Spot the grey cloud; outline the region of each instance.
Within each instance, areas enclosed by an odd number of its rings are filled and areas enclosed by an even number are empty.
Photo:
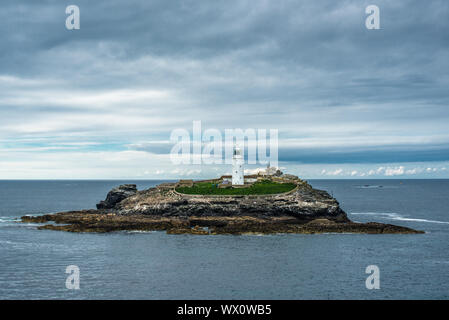
[[[72,32],[64,29],[65,6],[73,3],[66,1],[21,1],[3,0],[0,15],[0,29],[2,33],[0,56],[1,74],[19,79],[17,83],[7,84],[0,81],[0,100],[13,97],[28,98],[33,102],[26,104],[3,102],[0,107],[0,124],[7,132],[0,130],[1,135],[10,139],[27,135],[22,130],[27,125],[38,128],[34,135],[83,136],[93,140],[99,138],[133,144],[138,140],[167,139],[171,130],[177,127],[190,128],[192,120],[203,120],[204,125],[220,128],[241,127],[280,128],[280,139],[314,137],[324,140],[338,136],[343,141],[355,136],[401,140],[403,136],[415,137],[448,136],[449,100],[448,89],[449,47],[448,28],[449,4],[444,0],[395,2],[383,0],[376,1],[381,10],[381,30],[370,31],[364,28],[365,8],[371,1],[224,1],[117,1],[76,1],[81,10],[81,30]],[[169,91],[172,97],[163,101],[148,98],[100,108],[96,105],[77,105],[75,97],[103,91],[114,92],[121,89]],[[402,161],[407,158],[416,159],[410,154],[423,152],[422,159],[448,159],[446,148],[437,149],[438,155],[425,153],[425,144],[420,144],[401,156]],[[286,160],[304,159],[309,151],[311,161],[317,161],[326,149],[317,153],[310,150],[298,153],[288,150],[284,152]],[[48,92],[48,96],[66,95],[68,104],[51,104],[34,98],[36,92]],[[378,145],[378,151],[368,150],[369,158],[385,161],[397,158],[395,151],[385,151]],[[339,145],[342,155],[335,155],[334,161],[342,161],[355,152],[350,146]],[[442,142],[429,140],[432,146]]]

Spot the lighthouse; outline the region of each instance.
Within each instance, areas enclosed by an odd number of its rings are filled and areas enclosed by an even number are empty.
[[[241,150],[238,145],[234,145],[233,156],[232,180],[232,185],[244,185],[244,172],[243,165],[244,161]]]

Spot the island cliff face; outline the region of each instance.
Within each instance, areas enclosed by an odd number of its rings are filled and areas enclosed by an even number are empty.
[[[100,202],[96,205],[97,209],[113,209],[115,206],[117,204],[123,200],[127,198],[136,194],[137,192],[137,186],[134,184],[125,184],[111,190],[107,195],[105,200]]]
[[[326,192],[314,189],[306,183],[301,183],[292,191],[284,194],[268,195],[223,196],[213,195],[189,195],[176,192],[174,184],[164,184],[135,194],[114,205],[116,215],[145,215],[171,217],[190,217],[194,216],[203,217],[239,217],[243,216],[264,217],[279,217],[286,216],[293,217],[303,220],[309,220],[319,218],[326,218],[341,221],[348,221],[345,212],[339,207],[339,203]]]
[[[382,223],[356,223],[349,220],[346,214],[340,207],[338,202],[326,192],[312,188],[308,183],[294,176],[290,176],[289,181],[294,181],[296,188],[284,194],[231,196],[219,195],[189,195],[176,192],[176,183],[165,183],[143,191],[137,191],[136,185],[123,185],[110,191],[105,200],[100,202],[95,210],[72,211],[33,217],[23,216],[21,221],[42,223],[53,222],[57,224],[43,224],[39,229],[61,230],[76,232],[104,232],[124,230],[165,231],[170,234],[235,234],[258,233],[321,233],[329,232],[342,233],[423,233],[412,229]]]

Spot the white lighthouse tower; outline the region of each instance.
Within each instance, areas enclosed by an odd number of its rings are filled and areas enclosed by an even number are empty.
[[[244,185],[244,172],[243,165],[244,161],[241,150],[238,145],[234,145],[233,156],[232,180],[232,185]]]

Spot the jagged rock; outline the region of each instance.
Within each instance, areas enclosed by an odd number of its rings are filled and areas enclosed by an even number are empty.
[[[158,215],[170,217],[213,216],[213,217],[224,216],[230,217],[239,216],[271,217],[290,216],[309,221],[318,218],[324,218],[341,221],[348,221],[346,214],[340,207],[338,202],[326,192],[313,188],[303,180],[295,191],[277,195],[251,196],[192,196],[180,194],[171,189],[163,190],[157,187],[139,192],[135,195],[124,200],[115,206],[116,213],[120,215]]]
[[[378,223],[337,222],[326,219],[316,219],[306,223],[304,220],[291,217],[272,217],[262,218],[246,216],[234,217],[169,217],[141,215],[129,215],[125,216],[117,215],[94,213],[90,211],[73,211],[54,214],[36,217],[22,217],[22,222],[33,222],[40,223],[54,221],[56,224],[45,224],[37,228],[41,230],[55,230],[73,232],[110,232],[124,230],[159,231],[165,231],[170,234],[183,234],[204,235],[231,234],[235,235],[244,234],[300,233],[304,234],[323,233],[357,233],[380,234],[418,234],[423,232],[404,227]]]
[[[137,188],[135,184],[125,184],[111,190],[107,195],[106,200],[102,201],[96,205],[97,209],[111,209],[113,208],[119,203],[123,200],[127,198],[136,194],[137,192]]]
[[[258,196],[196,196],[181,194],[175,191],[176,184],[165,184],[138,192],[135,185],[123,185],[110,191],[105,200],[99,203],[96,210],[71,211],[34,217],[26,216],[22,217],[23,222],[51,223],[40,226],[38,229],[59,230],[74,232],[107,232],[123,230],[164,230],[171,234],[202,234],[200,235],[259,233],[267,234],[274,233],[345,233],[392,233],[403,234],[424,233],[409,228],[379,223],[356,223],[349,220],[346,214],[340,207],[338,202],[325,191],[314,189],[304,180],[295,180],[297,186],[293,191],[282,194]]]

